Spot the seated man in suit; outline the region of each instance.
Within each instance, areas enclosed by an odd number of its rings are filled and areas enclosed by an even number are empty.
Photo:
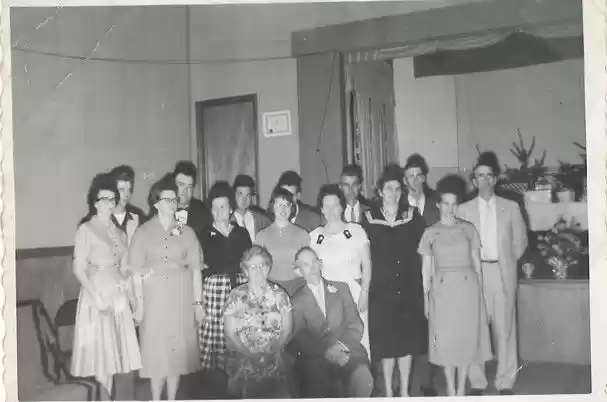
[[[303,228],[309,232],[315,229],[324,223],[321,214],[312,207],[306,204],[301,201],[301,191],[302,179],[299,174],[293,171],[285,171],[280,177],[277,186],[283,188],[293,194],[296,205],[295,213],[291,220],[291,222]]]
[[[366,218],[365,214],[370,208],[370,202],[363,197],[361,193],[363,180],[362,169],[356,164],[345,165],[342,171],[339,185],[347,201],[347,205],[344,214],[345,222],[353,222],[362,224]]]
[[[236,224],[248,230],[251,240],[253,243],[257,234],[271,224],[272,222],[262,209],[252,204],[252,199],[255,195],[255,182],[251,176],[243,174],[238,174],[234,181],[233,187],[235,198],[236,208],[233,214],[232,219]]]
[[[294,326],[293,337],[289,346],[291,353],[296,356],[295,371],[301,382],[303,398],[324,397],[370,397],[373,387],[373,380],[370,372],[368,356],[361,342],[363,330],[363,324],[347,284],[324,280],[321,275],[321,263],[315,252],[310,247],[303,247],[295,256],[296,268],[306,281],[308,285],[303,287],[293,296],[292,301]]]

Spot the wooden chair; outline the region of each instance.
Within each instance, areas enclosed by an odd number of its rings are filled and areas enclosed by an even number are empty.
[[[72,376],[66,366],[65,358],[61,354],[57,344],[57,333],[42,302],[37,299],[19,301],[17,305],[18,367],[18,392],[20,401],[35,401],[84,400],[91,401],[100,399],[100,386],[94,379],[84,378],[79,378]]]

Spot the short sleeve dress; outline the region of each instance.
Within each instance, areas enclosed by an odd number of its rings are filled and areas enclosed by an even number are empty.
[[[474,226],[466,221],[458,220],[452,225],[446,225],[439,222],[426,229],[420,242],[419,251],[421,255],[433,257],[434,267],[431,275],[429,319],[429,361],[442,366],[455,365],[468,365],[482,363],[491,358],[488,327],[479,279],[472,262],[472,253],[480,250],[480,238]]]
[[[155,378],[184,375],[198,371],[200,366],[197,337],[197,325],[195,317],[193,289],[193,271],[201,269],[201,257],[200,246],[194,231],[188,226],[176,231],[174,226],[165,230],[158,218],[154,217],[139,228],[133,237],[129,249],[127,261],[128,270],[143,277],[143,292],[144,316],[139,331],[143,364],[139,375],[144,378]]]
[[[236,319],[236,334],[241,342],[253,353],[269,353],[272,348],[285,330],[283,317],[291,311],[291,305],[288,294],[279,286],[273,283],[266,286],[261,294],[253,294],[249,289],[248,284],[243,284],[231,291],[224,312],[224,317],[232,317]],[[282,350],[273,355],[265,356],[263,361],[255,361],[233,350],[228,350],[226,362],[226,370],[230,378],[229,383],[230,391],[240,397],[247,398],[275,395],[279,389],[286,393],[288,389],[286,368],[283,359]]]
[[[387,222],[379,206],[375,206],[367,214],[367,222],[365,228],[369,237],[373,273],[369,293],[369,330],[371,354],[374,358],[396,358],[411,355],[415,356],[427,354],[427,320],[425,316],[421,266],[421,258],[417,252],[419,241],[425,228],[425,222],[416,209],[410,209],[392,224]]]
[[[322,276],[327,280],[343,282],[347,284],[355,302],[357,303],[362,289],[362,265],[363,249],[368,246],[369,240],[366,232],[363,227],[356,223],[347,223],[345,231],[330,235],[326,235],[324,226],[321,226],[310,232],[310,246],[317,254],[322,261]],[[363,337],[361,342],[369,354],[370,352],[368,329],[368,310],[361,315],[364,325]]]
[[[113,225],[105,227],[93,219],[79,226],[76,234],[74,252],[74,264],[79,265],[95,288],[110,306],[107,311],[98,311],[94,297],[83,288],[80,291],[77,308],[74,340],[72,349],[71,374],[80,377],[94,376],[103,379],[107,376],[119,373],[127,373],[141,368],[141,358],[131,309],[129,302],[128,281],[120,274],[121,261],[126,252],[126,235]]]

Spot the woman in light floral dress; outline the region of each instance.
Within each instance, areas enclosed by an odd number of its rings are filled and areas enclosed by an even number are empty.
[[[279,286],[269,282],[267,278],[272,265],[272,258],[269,252],[262,246],[255,245],[243,254],[241,267],[249,282],[232,289],[224,311],[224,326],[228,351],[226,370],[229,376],[228,391],[235,396],[245,398],[266,398],[270,397],[289,398],[286,369],[283,358],[285,344],[291,332],[292,325],[291,306],[287,293]]]

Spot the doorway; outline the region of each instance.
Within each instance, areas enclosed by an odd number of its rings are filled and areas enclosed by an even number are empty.
[[[200,101],[195,103],[198,155],[199,185],[205,198],[208,196],[209,187],[217,180],[225,180],[231,184],[237,174],[248,174],[258,183],[258,156],[257,94],[241,96]]]

